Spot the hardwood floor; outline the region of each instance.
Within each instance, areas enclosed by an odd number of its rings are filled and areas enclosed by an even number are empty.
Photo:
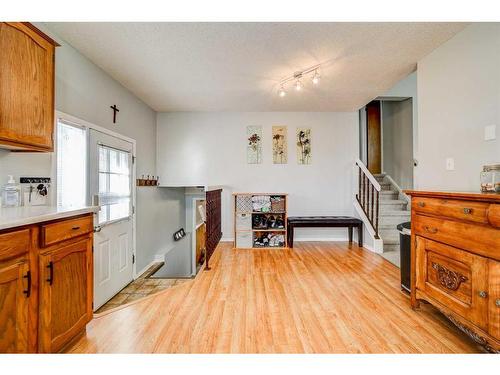
[[[87,332],[66,351],[76,353],[150,353],[154,352],[169,353],[458,353],[480,352],[480,348],[458,330],[430,305],[423,305],[419,311],[411,310],[408,296],[400,291],[398,269],[380,256],[342,242],[301,242],[292,250],[233,250],[231,243],[221,243],[211,259],[211,271],[201,271],[196,279],[95,319],[88,325]]]

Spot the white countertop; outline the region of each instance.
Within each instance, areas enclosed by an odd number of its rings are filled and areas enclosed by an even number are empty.
[[[97,211],[99,207],[95,206],[73,207],[41,206],[23,206],[21,207],[16,207],[0,208],[0,230],[37,223],[74,216]]]

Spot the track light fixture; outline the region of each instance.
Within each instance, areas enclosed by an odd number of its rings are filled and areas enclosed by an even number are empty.
[[[296,72],[291,76],[285,78],[280,82],[280,86],[277,94],[281,97],[286,97],[285,85],[293,81],[293,85],[294,89],[298,92],[302,91],[304,87],[302,82],[302,78],[312,74],[311,80],[313,84],[317,86],[320,82],[319,65],[300,71]]]

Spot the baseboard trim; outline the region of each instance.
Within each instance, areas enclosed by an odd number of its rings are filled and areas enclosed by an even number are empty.
[[[337,237],[333,238],[325,237],[294,237],[294,242],[347,242],[349,238],[345,237]],[[220,240],[222,241],[220,242],[234,242],[234,239],[230,238],[224,238]],[[356,242],[357,244],[357,241],[353,241]]]

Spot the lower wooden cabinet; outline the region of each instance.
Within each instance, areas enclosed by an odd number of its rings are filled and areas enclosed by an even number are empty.
[[[0,268],[0,353],[24,353],[28,352],[28,311],[31,285],[30,272],[28,262],[24,261]]]
[[[39,257],[39,273],[41,278],[40,289],[39,334],[39,352],[57,352],[73,337],[84,329],[86,325],[92,318],[92,243],[84,239],[75,243],[61,247]]]
[[[462,331],[488,350],[494,352],[500,352],[500,196],[492,194],[430,192],[408,191],[412,198],[412,225],[411,302],[413,307],[417,308],[421,300],[427,301],[436,307]]]
[[[84,221],[92,222],[92,214],[84,216],[24,227],[20,229],[0,232],[0,353],[58,352],[79,333],[84,331],[86,325],[92,318],[93,284],[93,259],[92,248],[93,240],[92,225],[86,226],[86,230],[71,238],[62,233],[64,239],[49,246],[45,246],[40,234],[44,225],[60,223],[64,227],[72,228]]]

